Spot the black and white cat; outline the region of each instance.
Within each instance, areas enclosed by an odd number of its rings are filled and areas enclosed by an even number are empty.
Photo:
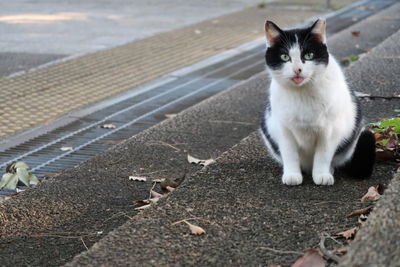
[[[261,135],[274,158],[283,165],[282,183],[289,185],[300,185],[303,180],[302,171],[311,173],[315,184],[320,185],[330,185],[334,184],[333,170],[342,166],[351,176],[366,177],[371,175],[375,158],[375,140],[373,134],[363,128],[361,110],[355,94],[349,89],[340,66],[327,50],[325,29],[327,23],[323,20],[317,20],[312,26],[300,29],[282,30],[273,22],[267,21],[265,25],[265,30],[267,41],[266,61],[271,80],[269,98],[261,125]]]

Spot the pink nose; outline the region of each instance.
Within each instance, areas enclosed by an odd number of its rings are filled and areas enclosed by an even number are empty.
[[[300,75],[302,71],[302,69],[300,68],[296,68],[294,71],[296,75]]]

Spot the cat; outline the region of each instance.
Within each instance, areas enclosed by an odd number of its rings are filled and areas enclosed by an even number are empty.
[[[300,185],[303,181],[302,172],[310,173],[316,185],[334,185],[334,169],[342,168],[350,175],[356,177],[367,177],[372,174],[375,157],[375,139],[372,133],[364,128],[360,105],[353,91],[349,89],[342,70],[338,63],[328,51],[326,41],[326,20],[318,19],[310,27],[283,30],[271,21],[265,22],[265,31],[267,42],[267,48],[265,56],[267,68],[271,78],[268,101],[261,124],[260,132],[265,144],[272,155],[283,167],[282,183],[288,185]]]

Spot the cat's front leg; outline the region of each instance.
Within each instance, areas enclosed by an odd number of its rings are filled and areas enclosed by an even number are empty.
[[[286,129],[282,131],[282,137],[280,138],[279,147],[281,155],[283,165],[283,169],[282,182],[287,185],[298,185],[302,183],[303,179],[301,172],[299,157],[298,146],[293,136],[290,131]]]
[[[312,174],[314,183],[318,185],[334,185],[334,180],[332,168],[332,160],[338,145],[338,140],[336,140],[326,131],[318,137],[315,150],[313,168]]]

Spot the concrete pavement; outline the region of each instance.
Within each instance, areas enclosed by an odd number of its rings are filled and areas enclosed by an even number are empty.
[[[308,180],[304,186],[293,188],[283,187],[279,182],[280,170],[270,159],[254,134],[220,157],[217,163],[196,173],[199,168],[188,163],[186,159],[187,153],[202,158],[215,157],[237,143],[258,127],[258,121],[264,102],[268,80],[264,73],[230,90],[203,102],[171,119],[144,132],[75,168],[70,169],[52,181],[46,182],[5,202],[0,204],[1,236],[0,247],[5,265],[61,265],[75,255],[99,240],[111,230],[116,229],[87,252],[75,258],[71,265],[92,265],[111,264],[130,265],[146,263],[152,265],[182,263],[207,263],[213,265],[220,263],[246,264],[289,263],[299,255],[295,253],[283,254],[272,250],[301,252],[318,241],[318,232],[322,230],[333,231],[354,225],[354,220],[344,218],[349,211],[358,207],[357,200],[369,186],[379,182],[387,183],[391,177],[390,166],[379,165],[372,180],[361,181],[349,180],[340,177],[334,187],[316,187]],[[184,183],[172,194],[152,208],[137,215],[131,201],[146,198],[151,187],[151,183],[141,184],[129,182],[127,178],[132,172],[141,168],[152,178],[169,177],[181,177],[186,171],[187,177]],[[388,102],[364,101],[363,105],[369,121],[395,114],[394,109],[398,104],[397,100]],[[196,223],[204,227],[209,233],[203,237],[193,237],[186,234],[187,229],[181,225],[172,227],[169,223],[189,217],[201,217],[216,224],[210,224],[201,220]],[[357,70],[367,67],[360,61],[353,64],[348,72],[350,82],[355,80]],[[381,84],[377,83],[362,90],[367,93]],[[381,45],[389,52],[392,40]],[[176,146],[177,150],[165,145],[159,141]],[[148,145],[157,140],[160,145]],[[12,259],[8,255],[12,253],[17,256]]]

